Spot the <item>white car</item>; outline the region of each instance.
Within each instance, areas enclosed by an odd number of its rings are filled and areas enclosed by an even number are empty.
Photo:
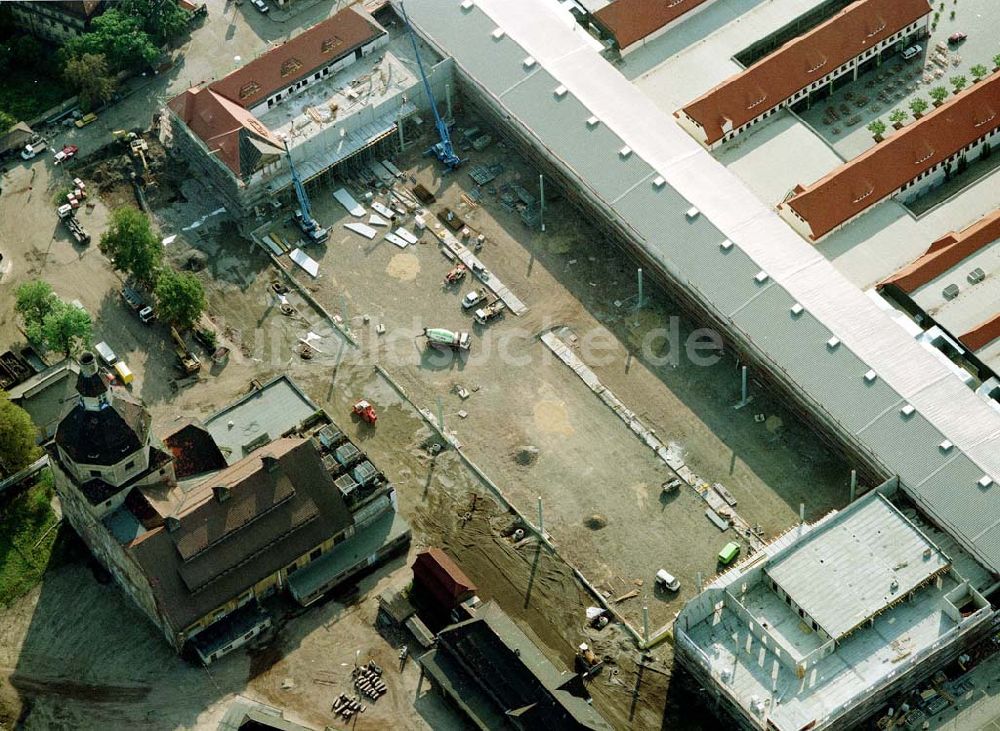
[[[486,293],[484,289],[480,289],[467,293],[462,300],[462,307],[467,310],[472,308],[486,300]]]
[[[923,49],[921,45],[917,44],[909,47],[904,50],[901,55],[907,61],[912,59],[921,53]]]
[[[269,7],[264,0],[251,0],[251,2],[258,11],[262,13],[266,13],[269,11]]]

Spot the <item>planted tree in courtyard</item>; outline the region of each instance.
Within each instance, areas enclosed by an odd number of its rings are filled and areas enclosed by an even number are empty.
[[[116,82],[114,76],[109,73],[107,60],[104,54],[84,53],[82,56],[69,58],[63,71],[64,76],[67,81],[78,93],[81,105],[86,110],[96,107],[110,100],[116,88]]]
[[[113,211],[108,229],[100,238],[99,248],[117,270],[129,273],[137,283],[150,288],[154,287],[162,262],[162,248],[145,214],[135,208],[124,206]]]
[[[910,109],[915,119],[919,119],[928,108],[929,106],[927,101],[921,97],[914,97],[909,103]]]
[[[963,75],[957,75],[949,78],[949,83],[953,86],[955,94],[958,94],[967,84],[967,78]]]
[[[65,60],[81,57],[85,54],[104,55],[111,69],[117,71],[128,69],[138,69],[151,66],[161,53],[149,35],[142,29],[141,22],[113,7],[92,20],[90,31],[67,41],[63,47],[62,52]]]
[[[942,86],[938,86],[929,90],[929,94],[935,106],[940,106],[948,96],[948,91],[946,87]]]
[[[205,308],[206,301],[201,281],[193,273],[181,272],[167,268],[160,275],[155,288],[159,317],[169,323],[181,329],[191,328],[198,321]]]
[[[868,124],[867,128],[872,134],[876,141],[881,141],[886,130],[886,124],[879,119],[876,119]]]
[[[907,112],[902,109],[895,109],[889,114],[889,119],[893,124],[894,128],[898,129],[901,128],[908,116]]]
[[[61,352],[67,357],[71,357],[92,341],[92,322],[90,316],[84,309],[73,304],[56,299],[53,308],[44,318],[41,330],[43,342],[47,348]]]
[[[143,29],[153,40],[157,45],[161,45],[182,34],[186,30],[188,16],[179,6],[176,0],[118,0],[114,7],[120,12],[138,21]]]
[[[37,430],[27,412],[17,405],[11,402],[7,393],[0,389],[0,475],[9,476],[29,465],[40,455],[40,450],[36,444]]]
[[[0,111],[0,134],[3,134],[12,128],[17,121],[13,116],[3,111]]]
[[[981,64],[976,64],[970,68],[970,73],[973,77],[973,84],[979,81],[989,73],[988,69],[985,65]]]
[[[994,71],[1000,71],[1000,54],[998,54],[993,57]]]
[[[52,310],[57,299],[50,285],[42,280],[35,280],[20,284],[15,293],[15,309],[21,316],[25,324],[25,330],[31,340],[41,342],[41,326],[45,318]]]

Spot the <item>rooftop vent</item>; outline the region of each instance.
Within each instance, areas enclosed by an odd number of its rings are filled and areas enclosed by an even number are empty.
[[[767,282],[769,278],[768,272],[763,271],[759,271],[754,277],[755,281],[759,284],[763,284]]]
[[[471,10],[474,6],[473,0],[463,0],[461,4],[462,10],[467,11]]]
[[[496,28],[492,33],[492,38],[496,41],[502,40],[505,36],[505,31],[501,28]]]
[[[665,185],[665,180],[662,176],[658,176],[653,179],[652,184],[655,189],[662,189]]]
[[[529,56],[524,59],[523,64],[526,69],[530,69],[534,67],[537,63],[533,57]]]
[[[900,409],[900,413],[902,416],[907,418],[911,416],[915,413],[915,407],[911,404],[906,404]]]
[[[957,284],[952,283],[944,287],[942,291],[942,296],[947,300],[951,300],[958,296],[959,292],[959,288]]]
[[[870,384],[875,382],[877,378],[876,372],[872,368],[864,374],[864,378],[865,382]]]
[[[213,486],[213,496],[218,503],[223,503],[229,499],[231,495],[231,492],[229,487],[222,485]]]
[[[841,343],[840,339],[833,335],[826,343],[828,349],[832,351],[837,349]]]
[[[939,444],[939,448],[943,453],[947,454],[952,450],[954,446],[952,442],[946,439]]]
[[[263,466],[267,472],[275,472],[279,468],[280,464],[279,460],[271,454],[266,454],[261,457]]]
[[[720,244],[720,249],[724,252],[728,252],[732,250],[734,245],[732,241],[728,239],[724,239]]]
[[[801,315],[804,311],[803,306],[799,303],[795,302],[790,309],[792,316],[797,317]]]
[[[180,528],[180,522],[178,518],[174,516],[167,516],[165,519],[165,524],[168,532],[174,532]]]
[[[599,118],[595,115],[591,115],[586,121],[587,126],[590,128],[594,128],[598,126],[600,122]]]
[[[700,215],[700,210],[696,207],[693,206],[687,210],[685,214],[688,219],[692,220],[696,218]]]
[[[567,88],[563,85],[559,85],[554,91],[555,96],[560,99],[566,96],[568,92]]]
[[[623,146],[619,151],[619,155],[621,159],[628,159],[632,154],[632,149],[628,146]]]
[[[984,489],[988,488],[992,486],[994,482],[992,478],[988,475],[984,475],[979,479],[977,484]]]

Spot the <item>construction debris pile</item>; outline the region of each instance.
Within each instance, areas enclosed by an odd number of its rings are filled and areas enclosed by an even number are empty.
[[[371,659],[366,665],[355,667],[351,673],[356,691],[355,697],[350,697],[346,693],[342,693],[334,699],[331,710],[346,721],[351,719],[355,714],[364,713],[367,707],[360,701],[365,697],[374,702],[388,691],[386,684],[382,679],[382,668]]]

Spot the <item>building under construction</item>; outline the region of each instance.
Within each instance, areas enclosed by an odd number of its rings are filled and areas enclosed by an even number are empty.
[[[790,683],[782,694],[764,681],[760,691],[732,688],[715,666],[702,673],[741,721],[758,728],[827,728],[872,709],[856,705],[858,699],[874,692],[880,699],[917,679],[959,650],[973,629],[980,631],[994,612],[984,599],[1000,566],[1000,410],[996,402],[956,376],[942,351],[898,326],[891,315],[860,290],[600,55],[584,32],[526,0],[428,0],[410,8],[411,19],[425,39],[454,62],[455,83],[463,101],[491,121],[611,240],[637,259],[697,321],[717,328],[735,354],[856,465],[871,484],[893,479],[898,495],[970,560],[968,570],[924,577],[959,603],[954,630],[932,638],[911,638],[921,649],[888,673],[867,675],[842,699],[822,683],[804,692]],[[858,667],[874,662],[889,641],[870,634],[868,643],[852,644],[851,662]],[[855,585],[871,568],[854,552],[837,568],[845,587]],[[792,701],[799,694],[812,695],[815,712],[772,716],[763,711]],[[794,674],[802,670],[799,661],[778,655],[767,631],[758,645],[763,656]],[[821,644],[828,663],[848,641],[835,627]],[[836,522],[885,507],[873,496],[846,509]],[[686,663],[709,649],[710,638],[691,634],[692,651],[680,656]],[[889,580],[885,602],[868,605],[871,618],[896,602]],[[817,565],[816,580],[826,581],[827,567]],[[968,591],[974,606],[969,613],[961,591]],[[769,550],[759,554],[763,561],[780,558]],[[916,588],[902,595],[922,597]]]

